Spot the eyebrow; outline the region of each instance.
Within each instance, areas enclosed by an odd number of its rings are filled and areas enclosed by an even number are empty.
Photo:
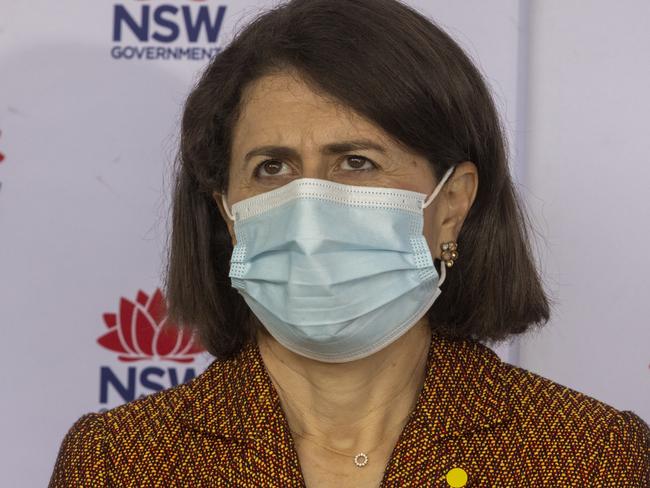
[[[357,150],[365,150],[372,149],[384,154],[388,153],[385,147],[370,140],[364,139],[357,139],[332,143],[322,146],[321,153],[325,155],[335,155]],[[244,160],[248,162],[253,156],[262,155],[280,159],[299,159],[299,154],[295,149],[287,146],[266,145],[253,148],[245,156]]]

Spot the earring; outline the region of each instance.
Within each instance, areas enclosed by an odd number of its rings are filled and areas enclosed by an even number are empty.
[[[448,268],[452,267],[456,259],[458,259],[458,246],[456,242],[450,241],[451,242],[442,243],[441,246],[442,253],[441,254],[441,259]]]

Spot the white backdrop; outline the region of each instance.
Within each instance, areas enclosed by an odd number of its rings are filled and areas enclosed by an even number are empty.
[[[107,408],[197,375],[211,359],[206,353],[194,353],[189,338],[157,338],[165,314],[159,297],[168,213],[171,163],[176,147],[181,103],[212,52],[227,43],[234,29],[266,5],[262,2],[230,0],[135,0],[86,2],[79,0],[15,2],[0,1],[0,322],[5,339],[1,342],[0,453],[3,486],[42,486],[47,483],[62,436],[82,413]],[[641,88],[650,84],[650,74],[634,60],[646,59],[649,47],[644,31],[650,16],[643,0],[626,3],[615,32],[605,41],[599,31],[610,13],[604,3],[584,18],[577,2],[549,2],[548,7],[517,0],[482,1],[414,0],[408,2],[439,22],[476,60],[492,87],[510,139],[513,167],[524,194],[549,237],[541,255],[558,313],[550,332],[519,341],[521,347],[500,346],[499,355],[622,408],[633,409],[648,419],[648,326],[640,304],[649,290],[642,270],[648,271],[648,206],[642,197],[649,184],[642,115],[649,99]],[[601,53],[613,53],[611,45],[632,49],[626,56],[602,59]],[[169,23],[143,25],[159,8]],[[623,29],[628,19],[635,22],[629,34]]]
[[[520,365],[623,409],[632,409],[650,423],[650,319],[648,309],[650,262],[650,165],[648,161],[650,146],[648,115],[650,111],[650,3],[643,0],[620,2],[615,7],[608,1],[545,0],[531,3],[530,22],[527,146],[525,181],[536,222],[544,238],[539,247],[548,288],[555,300],[552,322],[540,333],[523,338],[520,349]]]

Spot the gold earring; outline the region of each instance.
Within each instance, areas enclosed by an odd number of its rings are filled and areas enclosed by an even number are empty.
[[[451,242],[442,243],[441,246],[442,253],[441,254],[441,259],[448,268],[452,267],[458,258],[458,246],[456,242],[450,241]]]

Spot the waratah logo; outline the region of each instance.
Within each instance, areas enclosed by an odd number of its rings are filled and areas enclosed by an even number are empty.
[[[122,297],[119,306],[119,313],[105,313],[102,317],[109,330],[96,341],[106,349],[119,353],[118,360],[128,362],[142,360],[161,359],[184,363],[192,362],[196,355],[204,351],[192,332],[167,321],[167,306],[161,290],[157,288],[153,295],[149,296],[142,291],[138,292],[135,302]]]

